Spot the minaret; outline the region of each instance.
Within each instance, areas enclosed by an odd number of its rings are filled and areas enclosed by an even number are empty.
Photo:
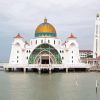
[[[98,12],[96,16],[95,28],[94,37],[94,41],[93,54],[93,58],[98,58],[96,57],[100,56],[100,14]]]

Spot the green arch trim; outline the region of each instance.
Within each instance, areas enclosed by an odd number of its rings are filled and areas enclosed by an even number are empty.
[[[38,54],[42,51],[47,51],[51,53],[54,57],[56,62],[56,64],[62,64],[62,60],[60,55],[58,51],[52,46],[48,44],[42,44],[40,45],[34,49],[32,53],[30,55],[28,62],[30,64],[35,64],[37,62],[35,60]]]

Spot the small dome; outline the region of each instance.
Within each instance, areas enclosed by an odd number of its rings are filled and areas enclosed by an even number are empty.
[[[48,24],[46,17],[44,20],[44,23],[40,24],[36,29],[35,33],[35,37],[43,36],[41,37],[47,36],[52,37],[56,37],[56,31],[54,27],[53,28],[53,24],[52,26],[49,22]]]

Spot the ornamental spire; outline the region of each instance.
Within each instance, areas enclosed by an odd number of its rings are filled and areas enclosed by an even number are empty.
[[[19,33],[13,38],[23,38]]]
[[[44,23],[47,23],[47,18],[45,16]]]
[[[97,17],[99,17],[100,16],[98,12],[96,16]]]
[[[67,38],[76,38],[76,36],[75,36],[71,33],[69,37]]]

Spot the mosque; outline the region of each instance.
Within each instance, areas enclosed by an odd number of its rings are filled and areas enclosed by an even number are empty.
[[[9,63],[5,68],[6,72],[7,70],[11,71],[22,70],[25,72],[31,70],[31,71],[34,70],[34,69],[39,71],[40,73],[41,71],[42,70],[48,70],[51,72],[56,69],[59,70],[64,70],[67,72],[69,71],[67,70],[78,69],[86,69],[86,71],[89,67],[90,66],[82,63],[81,63],[80,59],[79,50],[79,46],[77,41],[77,37],[73,34],[71,33],[66,39],[65,37],[65,42],[61,41],[62,40],[57,37],[57,33],[55,28],[52,24],[48,23],[47,19],[45,17],[44,22],[37,26],[36,31],[35,29],[35,34],[34,38],[32,37],[29,42],[25,41],[25,39],[18,33],[14,38],[14,40],[12,44],[11,52],[10,56]]]

